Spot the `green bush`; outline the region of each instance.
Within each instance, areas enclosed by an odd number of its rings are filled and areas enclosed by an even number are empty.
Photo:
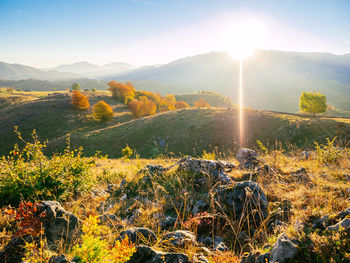
[[[319,144],[315,142],[317,154],[317,159],[319,163],[328,164],[334,164],[339,163],[343,155],[342,150],[335,146],[334,147],[334,143],[336,138],[335,136],[331,141],[328,137],[327,139],[327,143],[325,144]]]
[[[16,144],[10,155],[1,157],[0,162],[0,206],[11,204],[17,206],[23,200],[27,201],[50,200],[64,201],[78,192],[82,192],[88,189],[91,185],[91,176],[90,169],[94,164],[94,158],[81,158],[82,148],[72,151],[68,148],[61,154],[55,154],[51,157],[47,157],[42,153],[46,143],[41,143],[38,139],[34,129],[32,136],[34,141],[33,143],[24,141],[19,133],[16,129],[19,139],[25,143],[25,147],[21,150]]]

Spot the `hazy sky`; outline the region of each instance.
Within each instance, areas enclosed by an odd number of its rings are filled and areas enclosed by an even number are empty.
[[[178,58],[211,51],[229,50],[236,40],[234,28],[240,23],[251,25],[250,39],[255,48],[284,50],[329,52],[337,54],[350,53],[350,0],[271,0],[267,1],[259,0],[234,1],[222,0],[55,0],[0,0],[0,61],[25,64],[37,67],[49,67],[81,61],[88,61],[95,64],[102,64],[122,61],[137,65],[165,63]]]

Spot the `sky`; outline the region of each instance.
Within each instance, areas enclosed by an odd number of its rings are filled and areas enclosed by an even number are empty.
[[[184,57],[214,51],[236,51],[243,46],[258,49],[315,52],[327,52],[337,54],[350,53],[350,1],[346,0],[244,0],[237,1],[218,0],[55,0],[0,0],[0,61],[23,64],[41,68],[46,68],[83,61],[99,65],[116,62],[126,62],[137,66],[146,65],[163,64]]]

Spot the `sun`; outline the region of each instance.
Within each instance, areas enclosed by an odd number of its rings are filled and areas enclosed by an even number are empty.
[[[255,50],[263,46],[263,44],[266,38],[266,26],[260,21],[256,21],[252,20],[250,21],[245,21],[235,24],[231,25],[228,31],[227,46],[227,50],[230,56],[234,59],[242,60],[246,59],[254,54]]]

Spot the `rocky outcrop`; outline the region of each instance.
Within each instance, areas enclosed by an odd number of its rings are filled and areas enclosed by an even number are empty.
[[[253,150],[245,148],[240,148],[236,156],[236,158],[239,162],[240,163],[239,168],[252,169],[259,166],[259,164],[263,163],[264,162],[262,158]]]
[[[76,235],[80,233],[79,223],[80,223],[79,219],[73,214],[68,212],[56,201],[43,201],[37,207],[36,213],[43,226],[48,246],[52,249],[62,248],[62,246],[68,247]],[[23,257],[25,243],[37,242],[38,240],[29,235],[19,236],[13,237],[9,243],[0,252],[0,262],[21,262],[21,258]]]
[[[158,173],[162,173],[169,170],[174,167],[178,165],[178,171],[184,171],[188,172],[206,174],[210,176],[214,179],[219,181],[224,184],[231,183],[232,180],[226,173],[232,170],[235,166],[234,164],[229,162],[209,160],[203,159],[198,159],[190,157],[185,157],[178,162],[168,167],[164,167],[160,165],[148,165],[139,172],[143,173],[147,172],[151,175]]]
[[[251,222],[255,222],[258,226],[263,220],[265,220],[268,214],[267,207],[268,209],[268,201],[266,196],[261,187],[257,183],[250,181],[246,181],[230,185],[219,186],[216,192],[216,199],[223,211],[232,218],[238,220],[242,218],[249,218]]]

